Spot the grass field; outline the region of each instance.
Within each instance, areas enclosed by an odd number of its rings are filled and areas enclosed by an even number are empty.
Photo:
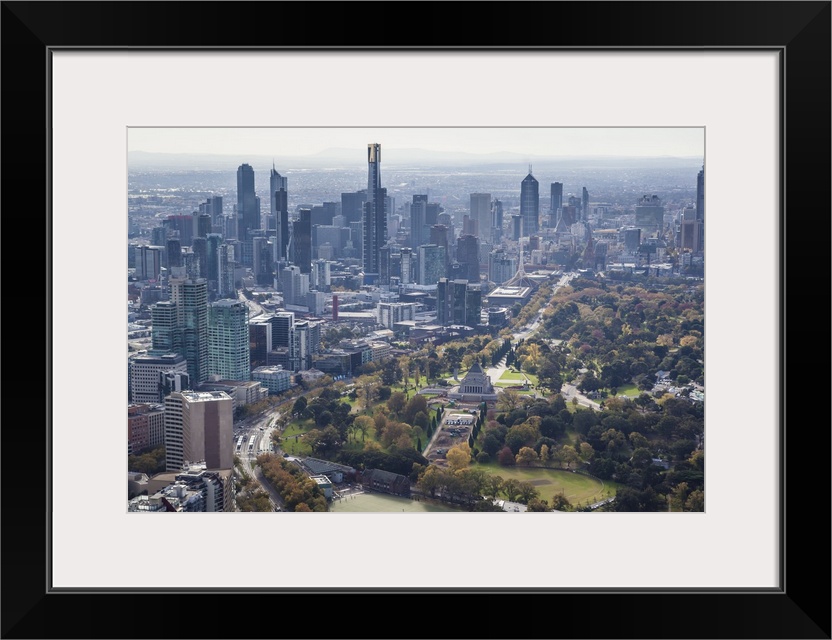
[[[636,385],[632,384],[627,384],[617,388],[616,395],[625,395],[632,398],[635,398],[639,396],[641,392]],[[609,394],[610,389],[607,389]]]
[[[477,464],[475,468],[481,469],[492,475],[498,475],[505,480],[511,478],[521,482],[531,482],[540,493],[540,497],[550,502],[553,495],[562,491],[567,499],[574,505],[590,502],[595,502],[616,493],[617,486],[612,483],[606,482],[581,474],[563,470],[532,467],[504,467],[494,463],[487,464]]]
[[[340,501],[336,499],[330,503],[330,512],[390,513],[449,512],[460,512],[460,510],[439,504],[417,501],[390,495],[378,493],[364,493]]]

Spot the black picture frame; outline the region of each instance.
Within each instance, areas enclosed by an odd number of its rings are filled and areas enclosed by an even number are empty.
[[[393,27],[391,4],[214,2],[2,2],[2,154],[7,310],[26,300],[26,313],[3,314],[6,429],[2,429],[2,638],[217,637],[439,637],[710,638],[830,638],[830,525],[825,492],[830,476],[830,436],[825,420],[808,420],[800,410],[801,381],[829,351],[801,340],[812,326],[802,310],[818,306],[799,292],[804,281],[828,270],[830,156],[830,2],[741,2],[409,3],[414,27]],[[773,591],[610,591],[469,593],[428,591],[270,594],[205,592],[192,594],[86,592],[57,594],[50,590],[47,546],[50,484],[59,481],[50,474],[50,389],[48,340],[50,325],[60,319],[50,303],[49,274],[34,280],[14,249],[20,237],[46,238],[39,245],[47,256],[58,239],[49,237],[51,206],[48,187],[50,51],[66,47],[96,49],[143,47],[192,49],[271,47],[392,49],[592,48],[656,51],[684,48],[707,50],[779,50],[782,76],[781,181],[781,392],[781,588]],[[212,611],[234,612],[254,596],[263,612],[230,631]],[[427,614],[434,605],[447,613],[449,600],[459,606],[459,626],[447,626],[451,616]],[[354,605],[367,611],[367,622],[331,613]],[[281,16],[274,29],[253,19],[253,14],[278,12]],[[676,572],[696,559],[696,550],[680,549]],[[25,370],[48,373],[44,386],[33,384]],[[383,611],[394,611],[404,622],[388,628]],[[200,615],[178,615],[184,596]],[[786,405],[786,372],[791,372],[793,403]],[[786,292],[791,293],[792,323],[786,326]],[[113,629],[107,612],[115,612],[124,627]],[[743,461],[738,472],[753,474],[753,461]],[[89,508],[95,508],[93,495],[81,492]],[[26,432],[17,427],[25,414]],[[820,251],[813,238],[824,237]],[[789,329],[792,349],[785,349]]]

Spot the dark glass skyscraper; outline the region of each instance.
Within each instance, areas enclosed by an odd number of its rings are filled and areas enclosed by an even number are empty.
[[[289,240],[288,195],[288,178],[280,175],[273,166],[270,175],[270,192],[271,204],[268,231],[276,237],[275,256],[276,261],[287,258],[287,247]]]
[[[411,225],[410,238],[410,243],[413,247],[417,247],[428,242],[429,226],[427,226],[427,195],[413,195],[413,201],[410,207],[410,221]]]
[[[551,191],[550,210],[553,215],[557,216],[557,210],[563,207],[563,184],[558,182],[553,182],[551,185]]]
[[[247,164],[242,164],[237,171],[237,204],[238,226],[238,239],[245,242],[248,238],[248,230],[260,228],[260,221],[259,200],[255,193],[255,180],[253,168]]]
[[[381,188],[380,169],[380,163],[381,159],[380,144],[371,142],[368,146],[368,201],[364,204],[363,228],[362,261],[366,283],[375,283],[380,273],[379,256],[380,249],[385,243],[387,234],[385,208],[386,189]]]
[[[457,261],[462,267],[462,277],[473,283],[478,283],[480,279],[479,270],[479,245],[478,238],[472,235],[467,235],[463,234],[457,240]]]
[[[704,198],[704,166],[697,176],[696,218],[697,223],[696,228],[699,240],[699,249],[700,251],[704,250],[704,215],[705,211]]]
[[[312,247],[311,236],[312,229],[311,224],[311,209],[301,209],[299,213],[299,219],[293,222],[291,260],[293,264],[299,267],[301,273],[309,274],[311,271]]]
[[[697,185],[696,208],[696,219],[704,221],[704,166],[697,176]]]
[[[539,182],[533,177],[530,166],[530,172],[521,183],[521,198],[520,213],[522,221],[522,236],[527,237],[537,233],[539,229]]]
[[[581,207],[582,211],[582,220],[587,221],[589,212],[589,194],[587,189],[583,186],[582,191]]]

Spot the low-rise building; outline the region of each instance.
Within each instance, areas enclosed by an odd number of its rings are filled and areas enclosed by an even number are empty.
[[[405,497],[410,497],[411,489],[411,484],[408,477],[379,469],[367,469],[362,474],[361,482],[365,489]]]
[[[285,369],[280,366],[262,366],[252,370],[252,379],[261,384],[267,389],[270,394],[278,394],[289,389],[293,385],[294,373]]]
[[[128,455],[136,454],[144,450],[164,444],[164,405],[147,403],[128,405]]]

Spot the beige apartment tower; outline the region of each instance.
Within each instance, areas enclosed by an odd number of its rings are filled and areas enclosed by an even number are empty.
[[[165,431],[166,465],[167,471],[181,471],[186,464],[204,462],[208,470],[231,469],[233,465],[233,400],[229,395],[222,391],[208,392],[185,391],[172,393],[165,398]]]

